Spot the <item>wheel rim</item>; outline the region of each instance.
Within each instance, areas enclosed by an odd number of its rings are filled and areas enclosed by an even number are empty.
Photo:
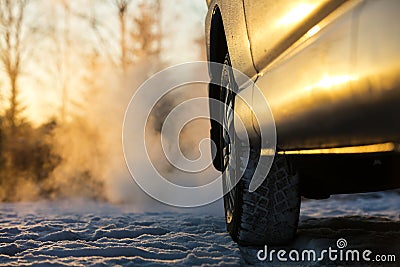
[[[234,131],[234,86],[235,84],[233,79],[229,61],[226,59],[222,72],[221,82],[222,86],[223,94],[222,94],[224,102],[223,109],[223,116],[222,120],[223,128],[222,138],[223,144],[222,154],[223,160],[223,183],[225,195],[224,198],[226,220],[227,224],[231,223],[233,219],[235,211],[235,203],[236,193],[234,189],[235,184],[236,170],[235,136]]]

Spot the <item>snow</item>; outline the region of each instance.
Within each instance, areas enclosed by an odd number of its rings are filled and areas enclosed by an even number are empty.
[[[297,236],[293,243],[283,248],[287,251],[295,249],[299,251],[307,249],[311,249],[319,253],[323,250],[330,247],[337,249],[336,243],[340,238],[344,238],[347,242],[347,249],[371,250],[374,254],[396,255],[397,263],[385,263],[385,266],[399,266],[400,258],[400,195],[396,192],[380,192],[378,193],[369,193],[345,195],[337,195],[325,200],[302,201],[301,214]],[[271,262],[262,262],[257,259],[257,253],[261,248],[240,248],[241,252],[242,260],[248,264],[259,266],[270,266]],[[321,262],[310,262],[300,264],[297,262],[292,262],[292,266],[315,266],[326,265],[335,266],[339,264],[343,265],[346,263],[340,262],[325,261]],[[274,257],[273,266],[284,266],[291,265],[287,263],[283,264]],[[277,251],[282,247],[274,247],[270,246],[267,251],[274,249]],[[352,262],[353,265],[360,266],[360,263]],[[364,266],[370,266],[370,264],[363,262]]]
[[[259,262],[256,255],[260,248],[240,248],[233,242],[225,231],[225,226],[222,210],[220,215],[202,213],[175,212],[133,212],[129,206],[107,204],[87,201],[69,200],[70,201],[23,203],[0,203],[0,265],[12,265],[99,266],[119,265],[138,266],[232,266],[254,264],[267,267],[272,263]],[[290,249],[312,248],[318,251],[335,245],[338,238],[345,238],[351,248],[369,249],[375,252],[396,254],[400,261],[400,195],[394,192],[352,195],[338,195],[326,200],[311,201],[307,200],[302,203],[300,224],[296,240],[285,248]],[[297,262],[294,266],[304,266]]]

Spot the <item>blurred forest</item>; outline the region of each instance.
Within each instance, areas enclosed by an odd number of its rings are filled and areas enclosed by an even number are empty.
[[[111,162],[115,154],[110,150],[117,150],[120,154],[120,131],[125,107],[136,86],[155,72],[169,64],[170,57],[165,52],[171,33],[165,29],[165,13],[176,9],[170,8],[166,12],[168,1],[103,0],[93,1],[0,0],[0,201],[26,201],[78,196],[100,199],[106,199],[104,192],[106,171],[103,167]],[[196,59],[202,55],[203,30],[199,24],[199,36],[188,40]],[[176,14],[169,14],[173,21]],[[117,131],[111,131],[110,127],[116,127]],[[47,101],[38,102],[39,98]]]

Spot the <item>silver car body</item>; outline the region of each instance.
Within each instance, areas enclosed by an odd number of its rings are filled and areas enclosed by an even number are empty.
[[[353,0],[349,1],[295,0],[280,1],[276,0],[208,0],[209,10],[206,20],[206,30],[208,59],[214,62],[215,46],[212,40],[212,25],[217,13],[221,14],[227,46],[233,67],[251,78],[267,100],[274,117],[277,131],[277,147],[285,153],[350,153],[399,151],[400,129],[400,0]],[[258,97],[253,97],[250,107],[238,99],[235,107],[244,122],[250,136],[257,136],[258,123],[253,114],[265,103]],[[256,95],[254,86],[247,87],[237,80],[242,93]]]

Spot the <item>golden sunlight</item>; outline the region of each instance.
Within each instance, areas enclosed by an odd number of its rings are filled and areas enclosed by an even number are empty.
[[[393,143],[390,142],[386,143],[369,145],[357,146],[343,147],[335,148],[315,149],[299,150],[287,151],[277,152],[280,154],[294,155],[307,154],[350,154],[365,153],[388,152],[399,151],[399,147]]]
[[[296,6],[282,17],[278,22],[278,26],[286,26],[298,22],[304,18],[306,16],[313,11],[316,5],[315,4],[307,3],[301,3]]]
[[[318,82],[317,83],[306,86],[305,89],[306,91],[310,91],[316,88],[329,89],[333,88],[332,87],[352,81],[358,80],[358,77],[349,75],[340,75],[334,76],[326,75]]]
[[[309,30],[306,34],[307,38],[309,38],[313,36],[318,33],[321,29],[319,25],[315,25],[314,27]]]

